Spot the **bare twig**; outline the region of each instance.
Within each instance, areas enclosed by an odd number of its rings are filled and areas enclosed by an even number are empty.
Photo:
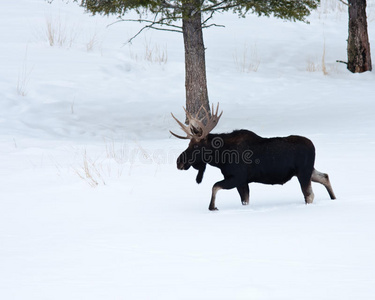
[[[169,26],[171,25],[162,24],[151,22],[151,24],[143,27],[132,37],[128,40],[126,44],[131,43],[133,39],[135,39],[140,33],[146,29],[153,29],[161,31],[165,31],[174,32],[182,33],[182,30],[171,29],[156,27],[153,26],[158,25],[162,26],[163,25]],[[175,26],[170,26],[173,27]]]
[[[148,25],[146,25],[140,29],[137,33],[128,40],[126,44],[131,43],[133,39],[134,39],[146,29],[153,29],[161,31],[166,31],[173,32],[182,33],[182,27],[180,26],[175,25],[165,22],[169,20],[168,18],[163,18],[157,21],[156,20],[157,15],[156,15],[153,21],[145,19],[126,19],[120,18],[116,21],[108,25],[107,27],[111,26],[119,22],[129,22],[148,23]],[[165,26],[170,28],[165,28],[157,27],[158,26]],[[171,28],[175,28],[173,29],[169,29]],[[181,18],[183,17],[178,17]]]
[[[349,64],[347,62],[340,60],[336,60],[336,62],[345,64]]]
[[[210,16],[205,19],[202,23],[202,27],[205,26],[205,25],[209,20],[213,18],[213,16],[214,12],[211,12]]]
[[[204,29],[212,27],[226,27],[224,25],[218,24],[213,23],[213,24],[202,26],[202,29]]]
[[[350,5],[346,2],[342,0],[337,0],[339,1],[345,5],[348,6]]]

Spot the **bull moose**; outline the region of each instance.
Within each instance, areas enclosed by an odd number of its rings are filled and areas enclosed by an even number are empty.
[[[266,184],[283,184],[287,182],[295,175],[298,179],[306,204],[312,203],[314,198],[311,181],[323,184],[327,190],[331,199],[335,199],[335,195],[332,189],[328,175],[320,172],[314,168],[315,154],[315,148],[312,142],[305,137],[293,135],[286,137],[263,138],[248,130],[236,130],[230,133],[212,134],[210,133],[218,123],[223,112],[218,115],[219,107],[218,103],[215,113],[212,105],[212,115],[202,106],[199,112],[194,117],[184,108],[189,125],[185,125],[170,113],[187,136],[181,136],[169,131],[177,138],[190,140],[189,147],[177,158],[177,168],[181,170],[188,170],[191,166],[198,171],[196,182],[201,183],[207,164],[219,168],[224,176],[224,180],[217,182],[213,185],[209,210],[217,210],[215,203],[216,195],[219,190],[237,188],[243,205],[249,205],[249,188],[248,184],[254,182]],[[198,117],[203,108],[204,117],[199,119]]]

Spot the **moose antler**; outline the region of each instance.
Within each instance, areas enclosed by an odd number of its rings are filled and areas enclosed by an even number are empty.
[[[185,125],[181,122],[171,113],[172,116],[180,126],[181,128],[187,135],[186,137],[180,136],[170,131],[171,134],[178,138],[183,139],[194,139],[198,141],[204,139],[216,126],[223,112],[223,110],[218,116],[219,106],[219,102],[216,108],[216,112],[210,116],[206,108],[202,105],[194,118],[183,106],[188,121],[188,125]],[[199,120],[198,117],[202,109],[204,110],[205,116]],[[206,125],[202,122],[207,118]],[[212,105],[212,112],[214,112],[214,105]]]

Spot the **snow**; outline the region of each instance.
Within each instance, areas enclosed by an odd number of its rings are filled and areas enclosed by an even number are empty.
[[[227,26],[204,31],[209,95],[212,103],[219,103],[225,113],[214,132],[226,132],[244,127],[263,136],[305,135],[313,141],[317,149],[316,168],[329,174],[337,200],[332,202],[323,186],[314,183],[315,201],[306,207],[297,181],[293,180],[283,186],[250,185],[250,206],[242,206],[237,191],[219,191],[217,199],[218,212],[208,212],[212,184],[222,179],[219,169],[208,167],[201,185],[195,183],[196,171],[178,171],[175,165],[176,157],[187,147],[187,142],[170,136],[169,129],[178,132],[178,126],[170,116],[170,111],[182,119],[185,97],[182,35],[148,30],[128,45],[124,43],[143,26],[136,23],[114,23],[115,17],[89,16],[76,4],[55,0],[51,5],[43,0],[5,0],[2,4],[0,59],[0,206],[0,299],[280,299],[372,299],[375,292],[375,258],[373,175],[375,144],[375,73],[351,74],[335,60],[346,60],[347,16],[345,7],[332,1],[322,1],[322,7],[309,17],[310,24],[286,22],[272,18],[260,18],[250,15],[244,20],[230,14],[217,15],[213,22]],[[50,47],[46,33],[48,21],[65,35],[67,43]],[[368,1],[368,14],[370,43],[375,46],[375,1]],[[242,57],[253,66],[259,64],[257,71],[240,71]],[[322,69],[323,50],[327,72],[306,70],[312,66]],[[153,63],[145,58],[146,50],[154,56]]]

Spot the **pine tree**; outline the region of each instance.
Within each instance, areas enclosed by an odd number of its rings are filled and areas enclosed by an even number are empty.
[[[311,10],[316,8],[321,0],[75,0],[75,2],[79,2],[82,7],[93,14],[116,15],[122,20],[127,21],[143,21],[145,25],[135,36],[145,29],[150,28],[181,32],[183,33],[185,52],[185,71],[186,105],[188,111],[193,114],[196,114],[202,105],[210,112],[208,97],[205,61],[205,50],[202,29],[217,25],[212,23],[209,23],[216,12],[222,12],[231,11],[241,17],[243,17],[248,13],[254,13],[260,16],[274,16],[278,18],[295,21],[306,21],[305,17],[309,15]],[[139,19],[133,20],[124,18],[127,13],[132,10],[138,13]]]
[[[347,50],[348,60],[347,67],[351,72],[355,73],[359,73],[373,70],[372,69],[370,49],[370,46],[368,38],[367,24],[366,7],[366,0],[348,0],[349,24],[349,33]]]

